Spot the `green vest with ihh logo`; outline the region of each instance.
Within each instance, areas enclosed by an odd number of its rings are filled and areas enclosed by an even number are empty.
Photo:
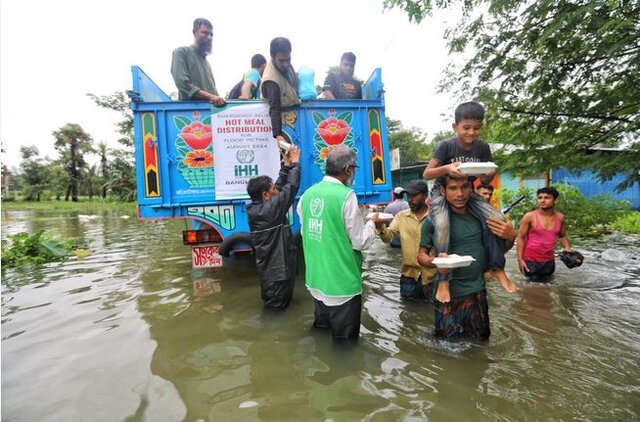
[[[306,270],[305,274],[307,287],[318,290],[327,296],[353,296],[361,293],[362,289],[361,272],[362,256],[360,252],[353,249],[347,232],[343,222],[342,210],[351,189],[340,183],[324,181],[309,188],[304,194],[302,200],[302,236]]]

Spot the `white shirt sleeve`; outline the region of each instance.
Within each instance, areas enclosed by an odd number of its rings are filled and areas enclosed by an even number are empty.
[[[353,249],[360,251],[369,248],[374,241],[376,236],[375,229],[375,223],[370,220],[365,224],[361,213],[359,209],[355,192],[351,191],[347,197],[342,211],[343,221]]]
[[[302,197],[305,195],[303,194],[298,202],[296,209],[297,214],[298,214],[300,225],[300,232],[302,235],[303,225],[302,206]]]

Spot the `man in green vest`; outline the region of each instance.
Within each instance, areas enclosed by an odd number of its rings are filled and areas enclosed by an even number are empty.
[[[326,161],[326,175],[322,181],[309,188],[304,194],[299,202],[297,211],[300,216],[303,246],[306,268],[306,285],[314,300],[314,328],[330,328],[334,342],[357,343],[359,335],[362,303],[361,252],[372,244],[376,236],[374,221],[370,220],[364,224],[355,193],[351,188],[357,168],[355,152],[346,146],[340,144],[329,151]]]
[[[282,37],[277,37],[272,40],[270,44],[270,52],[271,60],[268,61],[262,77],[261,89],[262,97],[268,101],[270,109],[269,113],[271,119],[273,136],[279,140],[286,141],[282,127],[282,121],[283,111],[289,108],[300,104],[300,100],[298,94],[298,78],[291,64],[291,53],[292,49],[290,41],[286,38]]]
[[[171,71],[174,81],[178,89],[180,101],[201,100],[207,100],[217,106],[224,106],[226,102],[218,93],[209,63],[205,57],[211,52],[213,31],[211,22],[203,18],[196,18],[193,24],[194,45],[181,47],[175,49],[172,56]]]

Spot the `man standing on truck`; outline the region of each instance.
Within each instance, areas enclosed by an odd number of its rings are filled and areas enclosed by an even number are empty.
[[[374,214],[374,218],[365,224],[359,209],[355,192],[351,188],[357,168],[355,151],[344,145],[338,145],[328,152],[326,162],[326,176],[318,183],[309,188],[300,199],[297,209],[300,218],[306,269],[305,274],[307,288],[314,299],[314,328],[331,328],[333,341],[337,343],[357,343],[359,337],[362,302],[361,251],[371,246],[375,239],[375,225],[373,221],[379,214]]]
[[[266,58],[261,54],[255,54],[251,59],[251,69],[244,74],[242,80],[233,87],[229,93],[228,99],[234,99],[245,100],[260,99],[260,84],[262,76],[266,67]]]
[[[182,47],[174,49],[172,57],[171,72],[175,83],[178,89],[180,101],[199,100],[207,100],[217,106],[222,106],[226,104],[225,99],[219,96],[211,69],[206,57],[211,52],[213,32],[211,22],[203,18],[196,18],[193,24],[194,45]]]
[[[339,69],[339,73],[331,72],[326,77],[323,88],[325,99],[331,100],[342,99],[362,99],[361,84],[353,77],[356,59],[355,53],[349,52],[345,52],[341,58]]]
[[[300,100],[298,94],[298,79],[294,70],[291,65],[291,53],[292,49],[290,41],[286,38],[278,37],[272,40],[270,44],[270,54],[271,60],[268,62],[263,74],[261,87],[262,97],[268,101],[270,109],[269,113],[272,125],[273,136],[280,141],[286,141],[282,127],[283,119],[283,110],[300,104]]]
[[[252,241],[255,251],[256,265],[261,281],[261,296],[266,308],[286,308],[289,304],[293,294],[296,266],[296,248],[287,215],[289,209],[293,203],[299,187],[300,178],[299,159],[299,149],[293,145],[284,156],[284,161],[275,185],[269,176],[260,176],[250,179],[247,186],[247,191],[252,201],[247,208]]]

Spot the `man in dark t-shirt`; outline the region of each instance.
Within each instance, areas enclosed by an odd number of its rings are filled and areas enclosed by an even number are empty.
[[[340,73],[330,72],[326,77],[323,88],[325,99],[333,100],[334,99],[362,99],[361,85],[360,82],[353,78],[356,58],[352,52],[347,52],[342,55],[340,65]]]

